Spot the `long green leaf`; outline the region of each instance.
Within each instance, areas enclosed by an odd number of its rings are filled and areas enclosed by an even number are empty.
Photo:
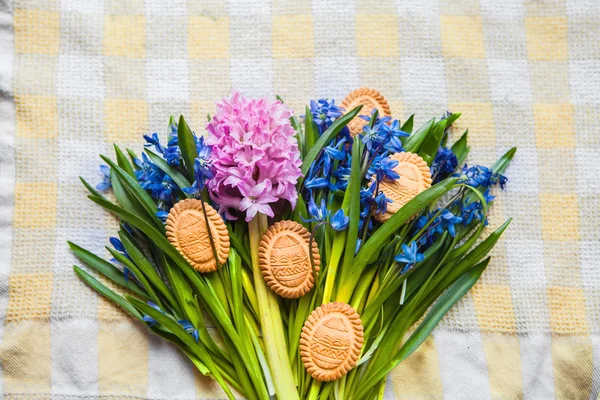
[[[435,122],[435,118],[433,118],[423,125],[414,133],[409,137],[408,137],[404,143],[404,147],[407,152],[418,153],[422,145],[430,134],[433,128]]]
[[[131,176],[135,178],[135,173],[133,167],[131,163],[124,153],[121,150],[117,144],[114,144],[115,151],[118,165],[124,170]]]
[[[449,178],[439,183],[420,193],[412,199],[399,210],[387,221],[368,239],[355,258],[355,264],[353,268],[360,269],[367,265],[368,262],[376,259],[381,244],[391,237],[402,226],[416,214],[424,208],[431,204],[454,187],[457,178]]]
[[[442,120],[435,124],[434,128],[432,131],[432,133],[423,144],[418,154],[430,166],[440,146],[440,143],[443,137],[446,126],[446,120]]]
[[[241,238],[235,233],[230,225],[227,225],[228,230],[231,243],[233,247],[237,251],[244,262],[248,266],[252,266],[250,255],[246,247],[243,242],[242,238]]]
[[[131,237],[126,231],[120,230],[119,236],[128,254],[136,265],[152,284],[161,294],[167,301],[177,314],[181,315],[182,313],[179,305],[171,290],[167,286],[152,264],[147,259],[141,251],[135,246]]]
[[[458,166],[461,166],[466,158],[471,148],[468,145],[468,128],[461,137],[455,142],[451,148],[457,158]]]
[[[301,169],[304,176],[306,176],[311,165],[318,155],[322,148],[332,140],[361,110],[362,105],[355,108],[338,119],[323,133],[317,141],[314,146],[311,147],[304,157]],[[301,189],[304,178],[300,178],[297,187]]]
[[[192,131],[181,114],[178,125],[178,144],[180,148],[186,171],[186,176],[190,182],[194,181],[194,163],[197,156],[196,142]]]
[[[492,167],[492,172],[502,174],[506,169],[514,156],[518,148],[514,147],[513,147],[502,156]]]
[[[130,280],[126,281],[122,272],[111,263],[101,258],[72,242],[67,242],[74,255],[80,259],[84,263],[106,277],[113,282],[131,291],[136,294],[145,298],[148,298],[148,294],[134,282]]]
[[[108,157],[101,155],[101,157],[111,168],[114,173],[120,178],[123,185],[131,195],[135,197],[138,202],[139,202],[146,212],[148,217],[161,232],[164,232],[165,228],[161,220],[156,215],[158,208],[154,201],[146,191],[139,185],[138,181],[117,165],[111,160]]]
[[[401,130],[408,133],[412,133],[413,128],[414,124],[414,114],[413,114],[405,121],[401,128]]]
[[[308,150],[312,148],[318,139],[319,135],[318,133],[318,129],[313,119],[312,113],[308,107],[305,107],[305,134],[304,138],[305,142],[304,154],[308,153]]]
[[[361,179],[361,173],[360,156],[362,152],[362,146],[360,141],[355,141],[352,150],[351,172],[346,195],[349,196],[349,210],[348,215],[350,221],[358,221],[360,218],[360,201]],[[346,240],[346,250],[344,253],[343,267],[342,268],[343,273],[347,273],[354,259],[356,245],[358,237],[358,223],[351,223],[348,228],[348,232]]]
[[[153,152],[149,149],[145,149],[146,153],[153,163],[155,164],[163,171],[182,189],[191,186],[191,184],[186,177],[179,172],[175,167],[169,164],[161,157],[157,154]],[[190,196],[186,194],[187,197],[191,197]]]
[[[211,372],[214,377],[225,392],[230,400],[234,400],[235,398],[229,387],[216,367],[205,346],[200,342],[196,342],[190,334],[186,332],[180,324],[152,307],[134,298],[127,298],[138,310],[154,319],[174,334],[188,346],[192,350],[194,354],[200,358],[202,362]]]
[[[107,298],[112,301],[131,314],[135,317],[141,320],[143,318],[138,311],[122,296],[117,294],[113,291],[108,288],[99,281],[82,269],[77,266],[73,266],[75,273],[89,286],[103,296]]]
[[[102,194],[85,180],[83,177],[79,177],[80,179],[80,180],[89,192],[93,195],[103,198],[105,198],[106,197]]]
[[[122,207],[136,214],[148,219],[147,214],[145,210],[139,202],[135,199],[134,195],[129,192],[126,188],[122,180],[117,173],[111,170],[111,178],[112,190],[116,200]]]
[[[390,371],[415,351],[426,339],[451,307],[463,297],[466,293],[477,281],[489,263],[489,259],[486,260],[464,273],[438,300],[434,305],[421,324],[404,344],[401,348],[387,363],[372,374],[359,388],[354,398],[360,399],[364,397],[375,384],[382,379]]]

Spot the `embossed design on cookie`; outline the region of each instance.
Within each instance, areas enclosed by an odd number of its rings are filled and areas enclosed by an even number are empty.
[[[169,241],[198,272],[210,272],[215,270],[227,260],[230,247],[230,241],[227,229],[222,219],[215,209],[205,203],[204,205],[208,219],[219,263],[217,264],[214,256],[202,207],[202,201],[194,199],[185,199],[175,204],[169,213],[166,223],[166,234]]]
[[[260,243],[259,252],[259,260],[262,274],[268,286],[279,295],[286,298],[298,298],[310,291],[314,283],[314,277],[310,262],[309,247],[310,233],[301,225],[293,221],[280,221],[271,226],[263,236]],[[320,258],[317,245],[313,241],[312,246],[313,261],[317,272],[320,268]]]
[[[391,116],[391,112],[388,104],[385,98],[377,90],[363,87],[355,90],[346,96],[341,105],[347,113],[359,105],[363,105],[363,107],[357,116],[350,121],[347,125],[352,136],[354,136],[361,132],[367,121],[363,120],[359,115],[365,115],[369,116],[374,108],[377,108],[379,113],[379,117]]]
[[[387,197],[394,201],[388,204],[386,213],[382,214],[375,213],[375,218],[381,222],[387,221],[390,217],[419,193],[429,188],[432,182],[430,170],[427,164],[421,157],[416,154],[407,152],[391,154],[390,158],[400,163],[393,169],[401,176],[396,180],[385,180],[380,183],[380,189]]]
[[[353,308],[347,304],[338,302],[332,302],[321,306],[313,311],[303,326],[300,342],[300,354],[306,369],[314,379],[321,381],[330,381],[342,377],[356,365],[363,345],[363,327],[359,316]]]

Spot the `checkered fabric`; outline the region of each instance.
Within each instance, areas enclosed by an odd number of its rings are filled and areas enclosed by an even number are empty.
[[[6,399],[145,398],[160,399],[223,398],[215,384],[200,376],[170,345],[160,341],[82,284],[71,270],[76,261],[65,244],[68,238],[103,255],[116,221],[87,199],[78,177],[100,181],[98,153],[110,154],[113,142],[141,151],[141,134],[157,131],[165,135],[169,114],[184,114],[199,133],[215,101],[235,88],[253,96],[278,94],[300,113],[311,98],[332,97],[340,100],[355,87],[367,86],[379,89],[388,99],[394,116],[403,120],[414,111],[420,123],[449,109],[464,114],[454,127],[454,138],[469,126],[473,161],[488,165],[514,144],[520,148],[508,172],[509,187],[498,196],[489,224],[496,226],[509,217],[514,218],[480,283],[450,312],[427,342],[391,374],[385,396],[390,399],[596,399],[600,390],[600,127],[600,3],[596,0],[335,0],[231,0],[227,1],[85,0],[5,0],[0,7],[0,128],[0,331],[1,389]],[[11,16],[14,24],[14,38],[9,37]]]

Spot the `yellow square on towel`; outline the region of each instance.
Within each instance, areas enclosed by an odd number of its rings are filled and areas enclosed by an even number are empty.
[[[35,10],[30,10],[17,8],[14,12],[14,25],[15,33],[14,37],[16,54],[39,54],[58,55],[60,40],[60,13],[58,12]]]
[[[299,14],[300,15],[284,15],[274,16],[272,20],[272,36],[273,56],[276,58],[303,58],[314,57],[315,52],[314,47],[314,38],[313,21],[312,16]]]
[[[567,18],[563,17],[530,17],[525,19],[525,27],[528,58],[532,60],[564,60],[568,59],[568,25]]]
[[[229,55],[229,17],[221,17],[217,18],[204,16],[195,16],[188,19],[188,47],[189,57],[193,59],[216,58],[227,58]]]
[[[106,15],[104,21],[104,41],[103,45],[104,51],[104,55],[137,58],[143,58],[146,54],[146,24],[145,17],[132,15]]]
[[[475,16],[441,16],[442,45],[444,58],[485,58],[485,53],[483,27],[481,17]]]

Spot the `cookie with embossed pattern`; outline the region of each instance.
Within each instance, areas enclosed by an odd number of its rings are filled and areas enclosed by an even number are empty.
[[[259,259],[262,274],[268,286],[279,295],[286,298],[298,298],[310,291],[314,284],[314,278],[310,260],[309,247],[310,233],[301,225],[293,221],[280,221],[271,226],[262,237],[259,249]],[[320,258],[318,248],[313,240],[312,247],[312,253],[316,271],[318,272],[320,267]]]
[[[204,202],[206,214],[208,218],[208,226],[204,215],[202,201],[194,199],[187,199],[177,202],[170,211],[166,223],[166,234],[169,241],[198,272],[209,272],[214,271],[227,260],[230,247],[230,241],[228,231],[221,217],[214,208]],[[209,225],[218,259],[217,264],[208,232]]]
[[[360,115],[370,116],[372,111],[375,107],[378,111],[379,117],[391,116],[390,108],[386,99],[377,90],[363,87],[353,91],[345,97],[341,104],[347,113],[359,105],[363,105],[363,107],[357,116],[348,123],[348,127],[352,136],[354,136],[361,132],[367,121],[363,120]]]
[[[390,159],[398,161],[398,165],[393,170],[401,176],[396,180],[390,180],[384,179],[380,184],[379,189],[390,199],[394,202],[388,203],[386,212],[382,214],[377,213],[373,215],[380,222],[386,222],[390,217],[419,193],[431,187],[432,179],[430,170],[427,164],[421,157],[416,154],[408,152],[403,152],[390,155]]]
[[[313,311],[303,326],[300,342],[300,354],[305,367],[312,377],[320,381],[329,381],[338,379],[356,366],[363,344],[363,327],[359,316],[350,305],[338,302],[333,302],[322,305]]]

